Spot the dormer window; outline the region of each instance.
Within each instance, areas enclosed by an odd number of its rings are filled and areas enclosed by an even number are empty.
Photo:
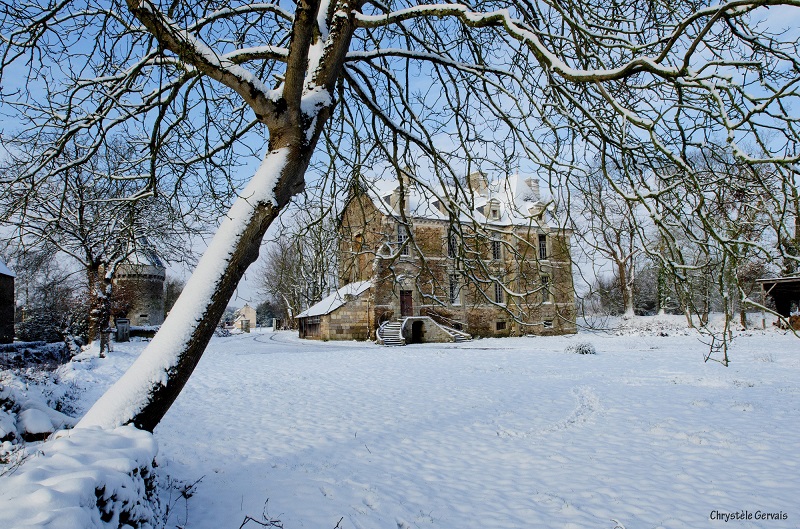
[[[499,209],[495,208],[493,208],[491,209],[490,218],[493,220],[498,220],[499,218]]]

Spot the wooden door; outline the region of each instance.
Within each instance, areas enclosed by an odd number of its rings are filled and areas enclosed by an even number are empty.
[[[413,310],[412,291],[408,290],[400,290],[400,307],[401,317],[409,316],[413,316]]]

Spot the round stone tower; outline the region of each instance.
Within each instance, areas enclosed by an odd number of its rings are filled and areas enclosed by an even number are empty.
[[[158,257],[153,251],[139,250],[129,257],[126,262],[119,266],[114,276],[114,287],[125,299],[129,308],[127,313],[131,326],[148,326],[161,325],[164,320],[164,286],[166,269]]]

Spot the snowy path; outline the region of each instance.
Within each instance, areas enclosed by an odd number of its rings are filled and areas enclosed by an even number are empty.
[[[614,518],[628,528],[726,527],[727,523],[708,519],[712,511],[784,512],[788,519],[735,522],[735,527],[800,528],[800,435],[800,341],[773,333],[736,339],[732,368],[702,362],[703,345],[692,337],[649,338],[597,336],[479,340],[472,343],[381,348],[370,344],[302,342],[289,332],[215,339],[181,397],[156,431],[161,473],[188,482],[204,477],[189,505],[189,529],[238,528],[246,514],[259,518],[268,497],[269,514],[289,528],[333,528],[342,517],[341,528],[614,528]],[[596,357],[564,354],[566,344],[588,340],[597,346]],[[185,523],[182,506],[172,523]]]

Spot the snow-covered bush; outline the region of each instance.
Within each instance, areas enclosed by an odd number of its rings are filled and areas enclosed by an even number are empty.
[[[112,430],[81,428],[57,433],[56,438],[42,445],[38,453],[30,457],[11,474],[0,479],[0,527],[11,529],[16,527],[35,528],[43,527],[108,528],[128,527],[140,529],[152,529],[162,525],[153,462],[157,452],[157,445],[151,434],[128,425]]]
[[[591,354],[597,354],[594,345],[589,342],[577,342],[579,343],[572,344],[566,347],[565,352],[571,354],[580,354],[584,355]]]
[[[229,337],[233,334],[231,334],[230,330],[227,329],[223,327],[217,327],[214,332],[214,336],[219,337]]]

